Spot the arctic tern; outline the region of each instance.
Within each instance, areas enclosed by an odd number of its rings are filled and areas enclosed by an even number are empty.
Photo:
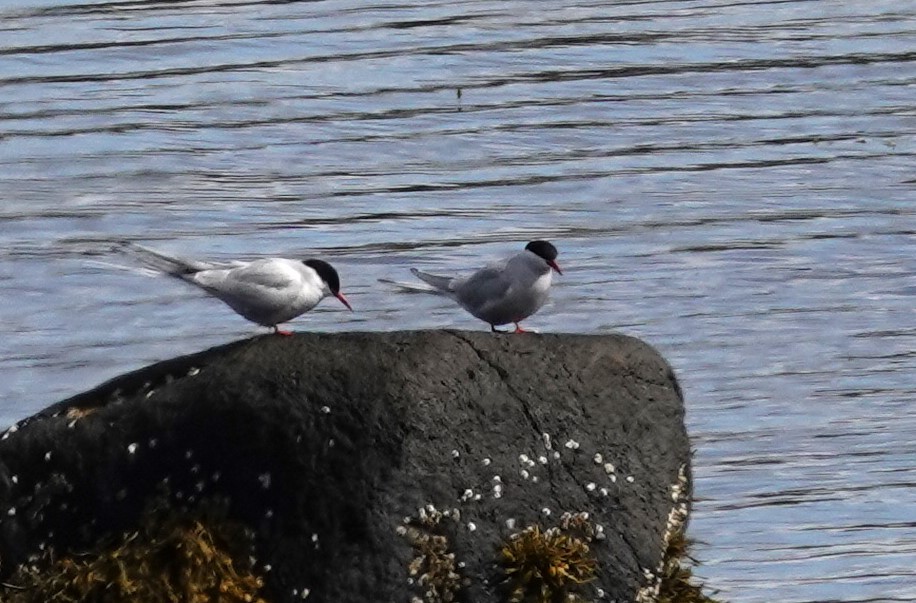
[[[224,302],[240,315],[250,321],[273,329],[275,333],[287,335],[292,333],[280,329],[278,325],[288,321],[312,309],[325,297],[334,296],[352,311],[350,304],[340,291],[339,273],[328,263],[319,259],[298,260],[281,258],[267,258],[246,262],[237,261],[227,264],[191,260],[169,255],[134,243],[122,243],[121,248],[132,253],[148,268],[180,279],[198,287]]]
[[[431,292],[443,294],[451,298],[472,315],[490,324],[492,331],[499,332],[495,326],[514,323],[516,333],[526,332],[518,325],[521,321],[538,311],[547,300],[552,278],[552,271],[563,274],[556,260],[558,251],[549,241],[537,240],[528,243],[522,252],[501,262],[488,265],[466,278],[434,275],[412,268],[410,272],[432,287]]]

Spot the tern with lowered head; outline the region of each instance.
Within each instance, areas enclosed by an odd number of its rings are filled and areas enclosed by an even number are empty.
[[[223,264],[184,259],[132,243],[123,243],[122,248],[136,256],[147,268],[178,278],[198,287],[227,304],[237,313],[248,320],[273,329],[277,334],[291,335],[277,326],[313,309],[323,298],[334,296],[352,312],[350,304],[340,291],[339,273],[328,263],[319,259],[298,260],[282,258],[267,258],[246,262]]]

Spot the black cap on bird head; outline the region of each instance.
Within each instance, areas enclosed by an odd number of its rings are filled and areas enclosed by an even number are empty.
[[[352,311],[352,307],[340,291],[340,280],[337,271],[328,263],[319,259],[303,260],[303,264],[313,269],[317,274],[328,286],[331,293],[343,303],[346,307]]]
[[[525,249],[544,259],[549,266],[560,274],[563,274],[555,260],[559,254],[555,246],[549,242],[544,240],[536,240],[530,242],[526,245]]]
[[[526,246],[525,249],[537,255],[547,261],[555,260],[557,258],[558,254],[557,250],[554,245],[547,241],[543,240],[537,240],[529,242]]]

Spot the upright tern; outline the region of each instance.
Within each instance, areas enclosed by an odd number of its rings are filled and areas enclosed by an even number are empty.
[[[443,294],[457,301],[460,306],[474,316],[490,324],[492,331],[499,332],[495,326],[514,323],[516,333],[526,332],[519,326],[520,322],[540,309],[547,300],[552,278],[552,270],[562,274],[556,260],[558,251],[549,241],[538,240],[527,243],[524,251],[503,261],[486,266],[468,277],[454,277],[434,275],[412,268],[410,272],[432,287],[432,292]]]

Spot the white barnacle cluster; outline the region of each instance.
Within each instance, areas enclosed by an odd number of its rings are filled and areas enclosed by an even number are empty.
[[[589,512],[580,512],[576,513],[567,511],[561,515],[559,522],[560,527],[567,530],[589,520]]]
[[[593,458],[595,465],[600,466],[611,483],[617,483],[616,467],[613,463],[606,461],[605,457],[600,453],[596,453]],[[602,495],[607,496],[607,488],[601,488],[600,491]]]
[[[686,464],[682,464],[679,469],[677,481],[671,487],[671,497],[673,504],[666,522],[665,542],[667,546],[675,536],[683,531],[687,521],[689,512],[689,478],[687,477]]]
[[[558,524],[561,529],[568,530],[577,530],[589,540],[604,540],[606,537],[604,526],[591,520],[589,512],[577,512],[579,513],[566,512],[562,515]]]
[[[495,474],[491,479],[493,484],[492,489],[492,494],[494,499],[498,499],[501,498],[503,490],[503,485],[501,476]]]
[[[663,550],[666,550],[673,539],[684,531],[689,516],[689,493],[690,487],[686,464],[682,464],[679,468],[676,482],[670,486],[671,499],[674,504],[670,510],[666,522]],[[665,572],[665,565],[668,560],[663,556],[655,570],[651,571],[647,569],[643,570],[645,585],[637,591],[636,599],[637,603],[649,603],[657,600],[660,591],[662,579]]]
[[[647,568],[642,568],[644,586],[637,591],[635,599],[636,603],[652,603],[658,600],[661,586],[661,576],[657,575]]]
[[[461,519],[461,511],[457,508],[439,510],[433,503],[428,503],[424,506],[418,508],[416,517],[405,516],[402,522],[406,525],[418,524],[424,527],[429,528],[440,525],[443,519],[449,519],[459,523]],[[403,534],[398,530],[398,534]]]
[[[538,481],[538,477],[532,473],[535,468],[536,468],[537,464],[536,460],[532,458],[528,455],[523,453],[519,455],[518,459],[520,464],[519,475],[523,480],[530,480],[535,483]]]
[[[421,596],[413,596],[411,600],[421,603],[439,603],[455,600],[455,594],[466,582],[457,571],[464,567],[464,563],[457,562],[455,553],[450,550],[449,537],[442,533],[441,525],[445,519],[453,521],[455,525],[460,525],[461,515],[457,508],[441,511],[430,503],[417,509],[417,517],[404,517],[404,525],[396,527],[396,533],[406,539],[413,549],[414,556],[408,566],[408,575],[407,582],[410,586],[422,589]],[[463,527],[470,532],[476,531],[477,527],[474,522],[467,522]]]
[[[618,480],[617,468],[614,463],[607,461],[607,455],[600,452],[595,452],[591,458],[595,466],[600,467],[603,471],[605,477],[611,484],[615,484]],[[608,487],[602,486],[599,482],[600,480],[588,481],[585,486],[586,491],[597,493],[604,497],[610,496],[610,491]],[[565,448],[574,452],[579,451],[582,447],[579,441],[569,437],[564,444]],[[559,450],[554,450],[552,455],[555,460],[559,460],[561,457]],[[627,483],[635,483],[635,477],[631,475],[624,478]],[[543,433],[545,442],[549,442],[549,436]],[[543,458],[542,464],[547,464],[547,459]]]

